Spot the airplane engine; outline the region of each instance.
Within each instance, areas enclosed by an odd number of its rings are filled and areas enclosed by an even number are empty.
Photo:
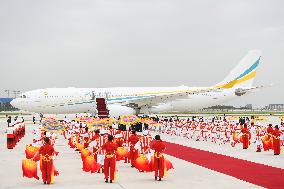
[[[243,89],[239,88],[235,90],[235,95],[237,96],[241,96],[246,94],[246,91]]]
[[[136,112],[133,108],[125,106],[117,105],[113,104],[115,105],[108,105],[108,108],[110,117],[114,117],[117,118],[120,116],[125,115],[131,115],[136,113]]]

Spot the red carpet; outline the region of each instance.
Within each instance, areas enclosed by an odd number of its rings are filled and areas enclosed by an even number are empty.
[[[242,180],[262,187],[269,188],[284,188],[284,169],[276,168],[269,166],[235,158],[206,151],[184,146],[172,143],[166,142],[167,147],[166,154],[170,155],[175,157],[209,169],[237,178]]]

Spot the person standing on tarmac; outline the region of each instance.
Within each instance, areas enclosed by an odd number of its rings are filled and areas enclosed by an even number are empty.
[[[115,178],[116,164],[116,158],[115,154],[117,149],[117,146],[115,142],[113,142],[114,137],[112,135],[108,135],[108,141],[99,148],[95,153],[96,155],[100,150],[104,150],[105,151],[104,168],[105,182],[108,183],[110,178],[110,183],[112,183]]]
[[[164,152],[166,148],[166,147],[165,143],[161,140],[160,135],[156,135],[154,141],[150,146],[151,149],[154,150],[154,166],[155,176],[155,180],[161,181],[164,176],[165,171],[164,162]],[[159,180],[158,178],[159,176]]]
[[[33,118],[33,124],[35,124],[36,123],[35,118],[35,116],[33,116],[32,120]]]
[[[9,128],[11,125],[12,120],[11,116],[8,116],[7,123]]]

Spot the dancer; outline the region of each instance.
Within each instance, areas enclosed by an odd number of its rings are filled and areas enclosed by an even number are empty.
[[[164,176],[165,166],[164,160],[165,162],[164,156],[164,152],[166,148],[166,147],[163,141],[161,140],[160,135],[156,135],[155,137],[155,141],[151,144],[151,149],[154,150],[154,166],[155,176],[155,180],[158,180],[158,176],[160,182]]]
[[[53,147],[50,143],[50,141],[48,137],[45,137],[44,140],[44,145],[40,147],[39,152],[35,154],[35,155],[32,159],[34,160],[37,155],[40,154],[42,159],[42,168],[41,166],[42,177],[44,184],[51,184],[52,178],[52,176],[54,173],[53,156],[55,152],[54,148]]]
[[[244,128],[241,130],[243,143],[243,149],[248,149],[250,137],[250,133],[247,127],[247,124],[244,124]]]
[[[107,184],[110,178],[110,183],[112,183],[114,179],[116,168],[116,160],[115,153],[117,149],[117,147],[115,143],[113,141],[114,137],[111,135],[108,136],[108,141],[104,144],[103,144],[101,148],[98,149],[96,153],[100,150],[104,150],[105,151],[104,168],[105,181]]]
[[[280,141],[280,137],[282,133],[279,129],[278,124],[277,126],[276,124],[275,129],[273,133],[273,137],[272,135],[273,139],[274,156],[275,155],[280,155],[281,147]]]

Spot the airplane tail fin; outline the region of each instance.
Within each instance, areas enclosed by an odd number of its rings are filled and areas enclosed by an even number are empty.
[[[239,63],[227,76],[224,80],[214,86],[214,87],[219,88],[247,88],[252,87],[254,79],[256,75],[256,70],[258,67],[260,62],[261,52],[260,50],[252,50],[248,52],[248,53]]]

